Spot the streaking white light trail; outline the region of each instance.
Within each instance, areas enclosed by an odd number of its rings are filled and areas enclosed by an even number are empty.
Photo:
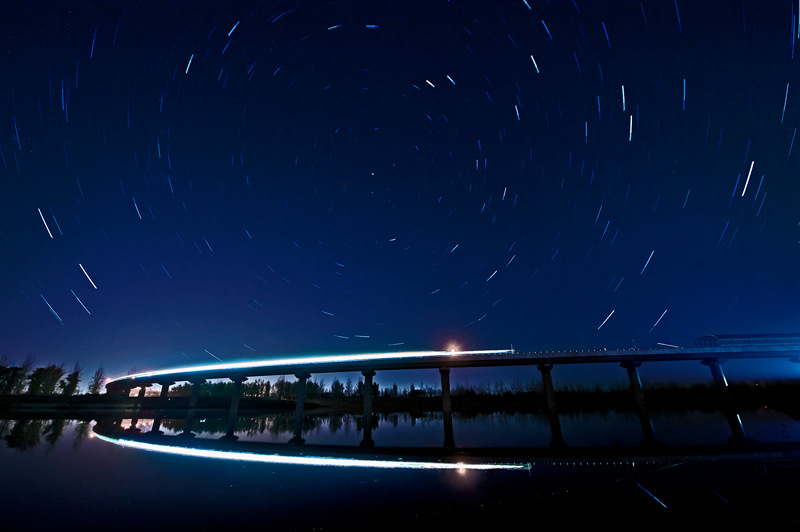
[[[101,440],[125,447],[182,456],[265,463],[269,464],[346,467],[365,467],[391,469],[466,470],[531,470],[531,464],[497,464],[493,463],[481,464],[438,462],[378,460],[305,456],[285,456],[274,454],[260,454],[248,452],[240,452],[200,449],[188,447],[178,447],[127,440],[110,438],[102,435],[96,434]]]
[[[740,195],[744,198],[746,191],[753,169],[754,163],[752,160],[751,165],[742,194]]]
[[[97,289],[97,287],[90,277],[82,265],[82,264],[79,263],[79,266],[87,278],[95,289]]]
[[[540,73],[538,66],[532,54],[530,57],[532,61],[534,66],[537,73],[537,74]]]
[[[512,354],[516,351],[512,350],[495,350],[461,351],[452,352],[446,351],[418,351],[395,353],[379,353],[317,356],[241,362],[184,367],[166,370],[159,370],[134,374],[114,379],[110,382],[122,381],[127,379],[146,378],[182,373],[192,373],[213,370],[246,370],[251,369],[312,364],[348,362],[361,362],[387,360],[468,355],[489,355]]]
[[[599,330],[610,318],[614,313],[615,311],[615,309],[614,309],[600,325],[597,329]]]
[[[50,237],[52,239],[54,238],[44,218],[40,208],[38,209],[37,209],[43,222]]]
[[[632,141],[633,120],[633,117],[634,116],[630,115],[629,126],[629,142]]]

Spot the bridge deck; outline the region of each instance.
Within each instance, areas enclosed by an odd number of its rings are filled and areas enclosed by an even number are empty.
[[[800,354],[800,344],[787,343],[775,345],[727,345],[723,347],[710,347],[569,351],[535,352],[517,352],[510,350],[445,352],[441,351],[398,353],[380,353],[360,355],[338,355],[281,359],[271,359],[247,362],[227,363],[144,372],[115,379],[107,384],[112,387],[125,386],[135,387],[146,383],[188,381],[207,379],[253,377],[279,375],[399,370],[552,364],[613,363],[632,362],[662,362],[716,360],[781,358],[797,359]]]

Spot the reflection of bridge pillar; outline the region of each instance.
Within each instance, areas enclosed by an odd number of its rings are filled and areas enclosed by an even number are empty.
[[[560,423],[557,410],[554,390],[551,372],[553,365],[549,363],[544,363],[537,366],[542,375],[542,379],[545,396],[547,412],[549,418],[552,436],[551,447],[565,447],[566,445],[563,439]]]
[[[619,364],[627,370],[630,384],[630,389],[634,396],[636,413],[639,418],[644,437],[643,443],[646,445],[656,443],[653,426],[646,407],[644,399],[644,395],[638,370],[641,363],[637,361],[626,361]]]
[[[722,370],[721,365],[726,360],[714,359],[706,359],[701,362],[710,368],[714,381],[716,387],[719,393],[723,408],[732,432],[732,441],[738,443],[742,443],[747,439],[739,415],[736,411],[727,381]]]
[[[373,379],[375,372],[371,370],[365,370],[361,372],[365,379],[362,391],[364,403],[364,408],[362,424],[363,433],[363,437],[360,443],[361,447],[371,447],[375,444],[371,437],[372,427]]]
[[[184,428],[183,432],[180,435],[180,437],[188,438],[192,438],[196,435],[192,431],[192,426],[195,415],[196,410],[190,407],[187,411]]]
[[[450,372],[450,368],[440,368],[442,396],[442,408],[444,420],[444,448],[452,448],[455,446],[453,433],[452,414],[452,409],[450,389],[450,382],[449,378]]]
[[[238,418],[238,408],[241,396],[242,384],[247,378],[243,376],[234,376],[229,378],[233,381],[233,386],[226,433],[225,437],[229,439],[234,439],[236,438],[234,434],[236,421]]]
[[[298,380],[296,384],[296,388],[295,401],[296,405],[294,425],[294,434],[291,442],[299,444],[303,443],[302,433],[304,417],[304,408],[306,392],[306,382],[311,375],[307,373],[301,373],[294,375]]]
[[[196,408],[198,404],[198,400],[200,391],[202,384],[206,383],[205,379],[198,379],[200,380],[190,381],[192,385],[192,391],[189,404],[189,408],[192,409]]]
[[[163,415],[160,413],[156,413],[151,430],[146,435],[154,436],[159,435],[163,435],[163,433],[160,429],[160,425],[162,420]]]

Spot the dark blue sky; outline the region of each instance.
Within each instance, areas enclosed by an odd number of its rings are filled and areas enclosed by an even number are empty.
[[[110,373],[251,358],[305,354],[444,348],[452,341],[468,349],[545,349],[686,345],[705,333],[796,332],[798,327],[800,145],[789,154],[800,119],[796,2],[606,2],[501,2],[28,2],[0,7],[2,67],[0,71],[0,234],[3,238],[0,349],[14,362],[32,353],[39,363],[80,361],[89,371],[102,362]]]

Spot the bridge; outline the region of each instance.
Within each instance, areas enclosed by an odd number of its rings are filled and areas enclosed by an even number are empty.
[[[445,446],[452,442],[452,413],[449,378],[452,369],[472,367],[526,366],[535,365],[541,373],[546,407],[553,436],[552,446],[564,447],[559,420],[551,371],[556,364],[576,364],[615,363],[626,369],[646,443],[656,443],[655,435],[646,407],[638,369],[643,363],[656,362],[697,361],[709,368],[714,382],[722,397],[734,441],[744,442],[746,438],[739,416],[734,407],[721,365],[729,359],[785,359],[800,363],[800,334],[774,334],[769,335],[707,335],[696,339],[694,347],[667,346],[656,349],[645,349],[527,352],[517,352],[513,350],[447,351],[425,351],[300,357],[214,364],[144,372],[114,379],[105,385],[109,394],[128,396],[134,388],[139,388],[138,397],[144,397],[147,389],[155,384],[161,385],[161,397],[166,403],[170,386],[178,382],[191,382],[192,393],[189,403],[190,410],[197,407],[200,386],[210,379],[230,379],[234,384],[229,413],[229,432],[232,437],[243,382],[251,377],[278,375],[294,375],[297,379],[295,437],[300,442],[304,410],[306,382],[312,374],[358,372],[364,376],[364,445],[371,446],[372,384],[376,371],[438,369],[441,377],[442,408],[445,418]]]

